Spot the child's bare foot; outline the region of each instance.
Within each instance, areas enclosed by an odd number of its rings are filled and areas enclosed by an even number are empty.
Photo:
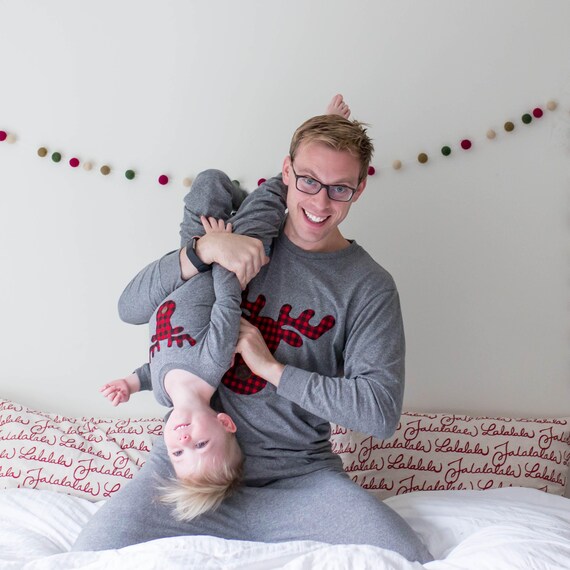
[[[325,114],[334,115],[334,114],[339,115],[347,119],[349,118],[351,112],[349,107],[344,101],[342,94],[336,94],[332,99],[328,105],[326,109]]]

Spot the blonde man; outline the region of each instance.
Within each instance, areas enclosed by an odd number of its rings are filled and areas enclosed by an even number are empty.
[[[204,263],[217,262],[250,281],[242,303],[243,315],[237,347],[239,356],[215,393],[220,406],[234,419],[245,460],[244,484],[215,511],[186,524],[175,524],[168,510],[154,507],[153,477],[166,471],[164,450],[157,446],[138,476],[103,506],[73,546],[75,550],[113,548],[166,536],[209,534],[231,539],[273,542],[292,540],[313,540],[336,544],[369,544],[394,550],[408,559],[425,563],[433,558],[410,527],[397,513],[350,480],[330,445],[330,422],[383,438],[392,435],[400,418],[404,383],[404,334],[398,293],[393,278],[356,243],[345,238],[338,227],[364,192],[372,145],[362,124],[339,116],[322,116],[312,119],[297,130],[290,153],[283,161],[282,178],[287,188],[287,216],[282,230],[272,245],[271,261],[255,273],[256,258],[264,247],[259,242],[255,253],[243,252],[242,244],[230,234],[219,233],[204,237],[197,253]],[[165,286],[153,271],[161,265],[192,279],[192,269],[180,263],[177,253],[158,261],[139,276],[138,306],[150,311],[155,290]],[[121,524],[121,520],[151,517],[152,525]],[[118,521],[112,530],[104,522],[110,519]]]

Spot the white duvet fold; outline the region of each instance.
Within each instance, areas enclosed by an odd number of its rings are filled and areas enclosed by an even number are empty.
[[[436,559],[424,565],[410,562],[393,552],[371,546],[355,545],[334,545],[305,541],[271,544],[224,540],[213,537],[180,537],[157,540],[121,549],[96,552],[68,552],[81,528],[102,504],[50,491],[15,489],[0,491],[0,569],[5,570],[58,570],[69,568],[145,570],[149,569],[250,570],[284,569],[289,570],[381,569],[394,570],[456,570],[461,569],[484,570],[553,570],[570,568],[570,500],[531,489],[506,488],[484,491],[451,491],[421,492],[391,497],[386,502],[406,519],[422,538]]]

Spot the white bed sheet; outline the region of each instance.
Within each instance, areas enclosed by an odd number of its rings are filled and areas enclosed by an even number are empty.
[[[407,561],[395,553],[371,546],[335,545],[304,541],[269,544],[224,540],[212,537],[181,537],[158,540],[117,550],[78,553],[68,552],[81,528],[102,504],[50,491],[11,489],[0,491],[0,568],[8,570],[31,570],[79,568],[100,569],[197,569],[252,570],[285,569],[289,570],[382,569],[407,570],[415,569],[530,570],[570,569],[570,500],[531,489],[506,488],[484,491],[444,491],[411,493],[390,498],[386,502],[404,517],[420,535],[436,559],[424,565]]]

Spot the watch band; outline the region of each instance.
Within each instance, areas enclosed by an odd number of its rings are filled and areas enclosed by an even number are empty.
[[[203,262],[198,256],[195,251],[198,238],[194,237],[186,246],[186,254],[189,260],[200,273],[212,270],[212,266]]]

